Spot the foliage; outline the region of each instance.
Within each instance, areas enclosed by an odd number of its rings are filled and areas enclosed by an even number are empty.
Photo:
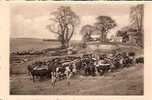
[[[107,34],[109,31],[110,30],[118,25],[116,23],[111,17],[107,16],[98,16],[97,18],[97,22],[95,24],[96,29],[100,31],[101,37],[102,38],[100,38],[102,42],[106,41]]]
[[[118,37],[122,37],[122,43],[125,43],[129,41],[129,33],[128,35],[127,31],[122,31],[118,30],[116,34]]]
[[[83,42],[88,42],[91,38],[91,37],[92,34],[95,30],[94,26],[88,25],[84,25],[81,29],[81,33],[83,36]]]

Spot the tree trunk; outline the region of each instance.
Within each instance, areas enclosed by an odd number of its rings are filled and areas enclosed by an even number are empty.
[[[62,40],[61,43],[61,48],[65,49],[69,47],[69,41],[65,40]]]
[[[100,41],[103,42],[103,33],[101,33],[100,37]]]
[[[105,42],[106,38],[106,33],[105,35],[102,31],[100,38],[101,42]]]

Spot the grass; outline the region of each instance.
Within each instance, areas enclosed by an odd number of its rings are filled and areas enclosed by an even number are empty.
[[[55,88],[52,88],[51,85],[51,80],[47,80],[40,82],[38,81],[34,83],[29,78],[26,74],[12,77],[11,81],[10,82],[11,84],[10,93],[14,95],[143,95],[143,65],[136,65],[128,68],[122,69],[112,73],[108,73],[103,76],[99,76],[91,77],[92,76],[84,77],[86,76],[82,77],[78,76],[70,80],[71,85],[69,86],[67,86],[67,82],[66,80],[58,81],[56,84]]]

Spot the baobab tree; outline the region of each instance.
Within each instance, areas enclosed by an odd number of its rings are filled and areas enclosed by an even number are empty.
[[[105,42],[106,40],[107,34],[109,31],[110,30],[118,25],[116,23],[111,17],[107,16],[98,16],[97,18],[97,22],[95,23],[96,29],[100,31],[99,35],[100,33],[100,38],[101,42]]]
[[[58,38],[58,39],[61,43],[61,47],[63,48],[67,48],[69,47],[69,43],[75,31],[75,27],[78,25],[80,20],[79,21],[79,16],[77,16],[75,12],[73,12],[71,8],[68,6],[62,6],[58,8],[57,9],[55,12],[51,13],[51,17],[50,20],[54,22],[53,23],[47,26],[50,31],[51,32],[57,34]]]

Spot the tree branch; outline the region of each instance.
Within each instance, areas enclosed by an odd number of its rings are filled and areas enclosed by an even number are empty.
[[[62,34],[58,31],[54,31],[51,27],[51,25],[48,25],[47,27],[50,31],[59,35],[60,35]]]
[[[68,40],[69,42],[72,37],[74,33],[75,28],[73,24],[72,25],[72,30],[71,34],[68,38]]]

